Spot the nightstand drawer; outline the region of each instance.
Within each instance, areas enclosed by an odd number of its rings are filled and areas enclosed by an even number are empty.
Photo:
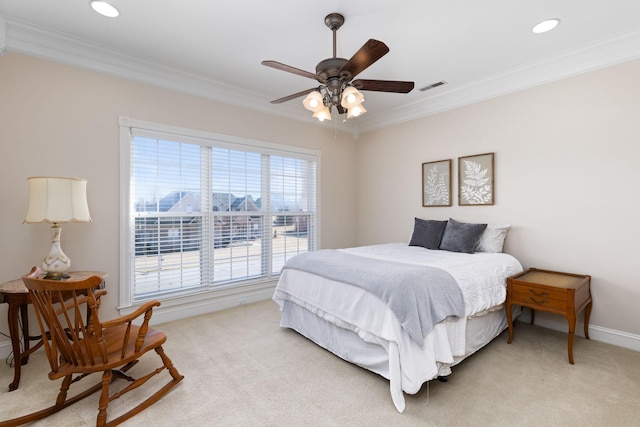
[[[512,289],[514,302],[517,300],[521,301],[532,302],[548,300],[556,300],[561,301],[566,305],[567,297],[567,290],[533,286],[529,284],[512,283]]]
[[[556,311],[559,310],[564,312],[567,308],[566,294],[559,295],[555,293],[550,292],[546,295],[539,295],[540,291],[530,292],[534,289],[524,288],[519,291],[514,291],[511,302],[513,304],[524,305],[531,308],[546,310],[552,310]]]

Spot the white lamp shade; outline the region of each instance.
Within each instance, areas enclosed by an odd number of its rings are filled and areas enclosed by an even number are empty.
[[[56,177],[28,177],[29,189],[29,204],[24,223],[40,223],[91,222],[86,195],[87,180],[78,178]]]

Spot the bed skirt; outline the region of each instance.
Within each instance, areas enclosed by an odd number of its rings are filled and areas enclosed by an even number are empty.
[[[451,368],[486,345],[507,328],[505,311],[500,307],[483,315],[468,319],[466,331],[466,346],[464,355],[454,356],[451,362],[436,361],[437,367],[433,370],[418,369],[417,372],[392,372],[394,365],[391,361],[389,343],[373,342],[380,339],[374,337],[370,340],[365,340],[357,333],[347,327],[342,327],[330,322],[292,301],[281,301],[281,326],[294,330],[320,346],[330,351],[342,359],[378,374],[390,381],[390,389],[393,402],[398,412],[403,412],[405,405],[403,393],[416,394],[421,388],[423,383],[438,377],[451,374]],[[394,380],[402,376],[401,384],[396,384]],[[414,358],[422,357],[417,350]],[[438,324],[438,328],[446,328],[445,324]]]

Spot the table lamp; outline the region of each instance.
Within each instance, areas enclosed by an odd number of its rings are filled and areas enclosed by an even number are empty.
[[[60,242],[61,229],[59,224],[69,222],[91,222],[86,195],[87,180],[78,178],[58,177],[28,177],[29,189],[29,204],[26,216],[23,223],[52,223],[52,245],[49,253],[42,262],[41,267],[47,274],[45,278],[58,280],[68,277],[65,272],[69,270],[71,264],[70,260],[62,250]]]

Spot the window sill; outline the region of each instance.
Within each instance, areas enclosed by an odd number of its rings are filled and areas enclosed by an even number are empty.
[[[154,308],[151,324],[159,324],[230,308],[242,305],[270,299],[273,294],[277,281],[273,280],[241,286],[236,286],[209,290],[193,294],[163,299],[160,307]],[[121,316],[129,314],[136,310],[140,305],[118,307]]]

